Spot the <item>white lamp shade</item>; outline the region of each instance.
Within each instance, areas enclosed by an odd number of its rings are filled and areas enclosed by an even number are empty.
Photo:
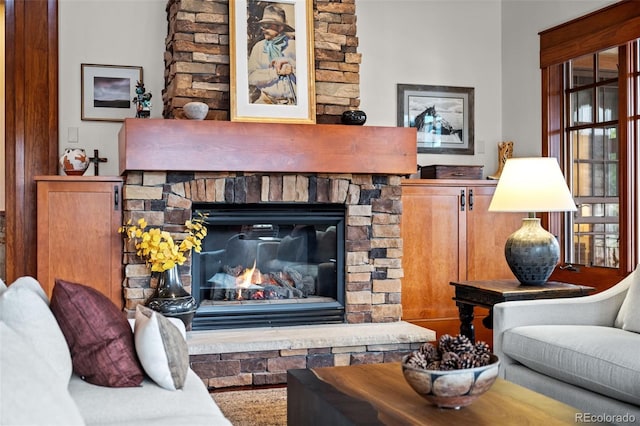
[[[545,212],[576,211],[576,206],[556,159],[549,157],[536,157],[534,158],[515,158],[507,159],[489,207],[489,211],[502,212]]]

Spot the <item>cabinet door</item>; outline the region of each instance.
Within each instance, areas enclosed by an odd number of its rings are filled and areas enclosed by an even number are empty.
[[[119,200],[122,186],[121,181],[97,181],[63,180],[59,178],[52,181],[39,180],[37,184],[38,200],[37,258],[38,268],[38,280],[50,297],[56,278],[87,285],[106,295],[119,307],[123,307],[122,288],[122,236],[116,232],[121,222],[121,204]]]
[[[465,261],[465,248],[460,243],[460,231],[465,229],[464,217],[466,212],[461,209],[460,200],[462,187],[444,187],[411,185],[403,187],[403,212],[401,225],[403,241],[403,261],[404,277],[402,284],[403,319],[407,320],[443,318],[457,318],[457,309],[452,299],[454,292],[449,282],[460,278],[460,270]],[[432,329],[427,323],[423,325]]]
[[[467,252],[466,280],[511,279],[515,278],[506,262],[504,247],[507,239],[510,235],[521,227],[524,214],[520,213],[507,213],[489,212],[488,210],[495,187],[491,186],[468,187],[473,199],[473,208],[467,212],[466,242]]]

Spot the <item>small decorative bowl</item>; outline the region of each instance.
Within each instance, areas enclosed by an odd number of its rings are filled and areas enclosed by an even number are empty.
[[[184,114],[188,119],[197,120],[203,120],[207,115],[209,108],[207,104],[202,102],[189,102],[183,106],[183,110]]]
[[[469,405],[492,386],[497,377],[499,362],[497,356],[492,354],[488,365],[474,368],[453,370],[427,370],[410,366],[406,364],[409,354],[402,359],[402,366],[404,378],[415,391],[431,403],[441,408],[451,408],[458,409]]]
[[[366,121],[367,117],[365,112],[360,110],[347,110],[342,113],[341,120],[342,124],[351,125],[364,125]]]

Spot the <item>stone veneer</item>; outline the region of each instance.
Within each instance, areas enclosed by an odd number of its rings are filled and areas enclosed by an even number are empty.
[[[124,222],[130,220],[134,223],[142,216],[152,226],[160,226],[180,237],[184,223],[192,215],[192,202],[208,202],[220,205],[254,203],[260,204],[277,203],[337,203],[346,205],[345,256],[346,323],[392,322],[401,320],[402,239],[400,234],[401,200],[400,176],[293,174],[248,174],[208,172],[202,173],[127,172],[124,189]],[[155,285],[145,264],[136,256],[134,247],[127,245],[124,256],[125,270],[124,291],[125,309],[134,310],[137,305],[146,303],[153,294]],[[179,268],[183,284],[189,291],[191,286],[190,264],[186,264]]]
[[[217,172],[197,173],[173,172],[127,172],[123,194],[124,200],[124,220],[134,222],[143,216],[151,226],[160,226],[180,237],[185,220],[191,217],[193,202],[208,202],[221,205],[251,203],[261,204],[276,203],[340,203],[346,205],[345,258],[345,321],[350,324],[399,323],[401,316],[402,241],[400,232],[401,204],[401,176],[348,174],[331,175],[315,174],[256,174]],[[286,369],[355,363],[396,361],[410,349],[411,342],[405,341],[401,346],[394,342],[387,344],[338,344],[311,348],[252,350],[253,344],[249,343],[237,352],[223,353],[192,353],[191,364],[206,384],[213,387],[286,383]],[[125,307],[130,313],[137,305],[146,303],[153,294],[156,280],[151,278],[149,270],[135,254],[135,248],[126,244],[124,257],[125,269],[124,289]],[[180,268],[182,282],[189,291],[191,283],[190,267],[188,263]]]
[[[210,107],[207,119],[229,120],[230,100],[229,13],[229,0],[169,0],[167,5],[168,27],[165,56],[165,88],[163,92],[164,118],[183,118],[182,108],[187,102],[195,101],[206,102]],[[355,7],[355,0],[313,0],[316,113],[316,122],[320,124],[339,123],[343,111],[357,108],[360,104],[359,74],[361,54],[357,53],[358,44]]]

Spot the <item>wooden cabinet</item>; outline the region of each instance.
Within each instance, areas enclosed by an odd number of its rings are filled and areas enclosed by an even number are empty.
[[[119,307],[123,307],[122,286],[122,254],[123,240],[117,229],[121,225],[122,211],[121,207],[122,179],[118,177],[39,176],[35,178],[37,185],[37,278],[50,298],[56,278],[87,285],[96,289],[107,296]]]
[[[403,258],[404,277],[402,283],[403,320],[434,330],[439,336],[445,333],[459,334],[458,308],[453,300],[454,288],[450,285],[451,281],[514,278],[504,257],[504,247],[507,237],[520,227],[524,215],[519,213],[501,213],[487,212],[497,181],[483,180],[470,180],[406,179],[402,186],[403,213],[401,225],[404,251]],[[474,323],[479,340],[491,341],[491,333],[482,326],[481,319],[488,314],[487,310],[477,309]]]

